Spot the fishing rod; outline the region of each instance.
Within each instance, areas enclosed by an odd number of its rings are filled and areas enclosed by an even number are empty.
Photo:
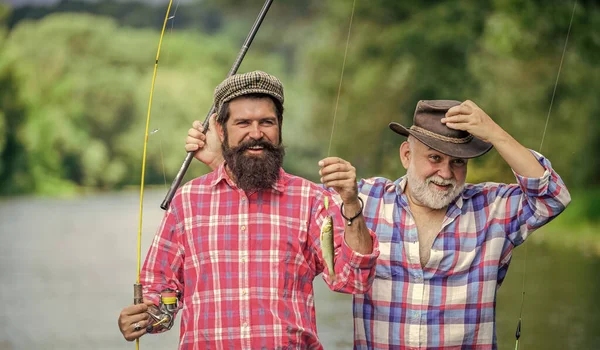
[[[230,77],[236,73],[244,58],[269,9],[273,1],[274,0],[266,0],[245,41],[242,46],[236,59],[227,76]],[[182,180],[194,157],[195,151],[189,151],[187,154],[185,159],[161,205],[160,206],[163,210],[167,210]],[[215,106],[213,103],[203,123],[203,132],[206,133],[209,125],[210,116],[215,113]]]
[[[565,40],[558,70],[556,79],[553,90],[549,108],[546,119],[541,141],[538,152],[541,152],[543,146],[548,124],[556,94],[557,89],[565,55],[576,9],[577,0],[574,0],[569,25]],[[523,314],[525,295],[525,286],[527,270],[527,249],[529,245],[527,242],[525,245],[525,250],[523,266],[522,291],[522,295],[518,323],[515,333],[515,350],[519,350],[519,343],[521,335],[521,331]]]

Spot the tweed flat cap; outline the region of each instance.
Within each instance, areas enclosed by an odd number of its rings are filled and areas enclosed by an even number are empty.
[[[284,93],[283,86],[280,80],[274,76],[262,71],[253,71],[248,73],[232,75],[226,79],[215,88],[214,95],[214,105],[218,114],[221,108],[224,103],[228,102],[237,97],[250,94],[260,93],[269,95],[276,99],[282,104],[284,103]]]

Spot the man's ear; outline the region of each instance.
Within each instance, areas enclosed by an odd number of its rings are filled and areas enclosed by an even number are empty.
[[[219,137],[219,138],[222,144],[224,141],[224,128],[225,126],[218,122],[215,122],[215,128]],[[216,115],[215,118],[216,120]]]
[[[408,141],[404,141],[401,145],[399,149],[399,154],[401,162],[404,168],[407,169],[410,163],[410,157],[412,156],[410,148],[410,145]]]

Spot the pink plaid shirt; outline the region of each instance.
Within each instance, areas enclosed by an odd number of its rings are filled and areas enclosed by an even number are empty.
[[[332,283],[326,273],[322,277],[332,290],[347,293],[365,293],[371,286],[374,277],[376,260],[379,254],[377,241],[373,233],[374,251],[369,255],[361,255],[349,248],[343,240],[344,223],[335,204],[326,211],[323,205],[323,197],[331,195],[315,184],[280,170],[280,179],[271,189],[248,194],[234,185],[222,164],[218,169],[186,184],[177,192],[164,218],[147,256],[141,276],[145,297],[157,303],[159,291],[169,288],[182,291],[183,308],[181,312],[180,349],[323,349],[317,335],[312,280],[326,269],[320,247],[320,228],[325,216],[330,215],[334,218],[336,282]]]
[[[474,185],[468,184],[462,193],[448,208],[440,231],[434,241],[430,253],[430,258],[425,267],[421,268],[417,228],[405,195],[406,177],[393,181],[381,178],[363,180],[359,185],[360,196],[365,202],[363,213],[368,227],[376,232],[379,241],[380,255],[377,263],[375,280],[369,293],[354,296],[355,349],[446,350],[477,349],[496,349],[495,320],[496,292],[507,272],[513,248],[523,243],[529,234],[549,221],[563,211],[571,200],[566,186],[545,157],[533,152],[546,171],[541,178],[526,178],[516,174],[517,184],[486,183]]]

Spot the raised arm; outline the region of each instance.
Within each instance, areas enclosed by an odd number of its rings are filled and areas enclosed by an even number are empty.
[[[489,215],[495,223],[504,223],[504,230],[511,241],[515,245],[521,244],[531,232],[547,223],[562,212],[571,201],[570,195],[564,183],[558,174],[553,170],[549,161],[541,155],[524,147],[490,118],[487,114],[472,101],[467,100],[460,105],[450,109],[441,121],[451,128],[459,130],[464,130],[481,139],[492,144],[516,175],[517,184],[489,184],[483,190],[487,197],[492,203],[489,208]]]
[[[525,177],[536,178],[540,178],[544,173],[545,169],[531,152],[517,141],[509,134],[497,124],[494,120],[472,101],[467,100],[460,105],[450,108],[441,122],[446,124],[450,128],[458,130],[463,130],[484,141],[491,143],[511,168],[518,174]]]

